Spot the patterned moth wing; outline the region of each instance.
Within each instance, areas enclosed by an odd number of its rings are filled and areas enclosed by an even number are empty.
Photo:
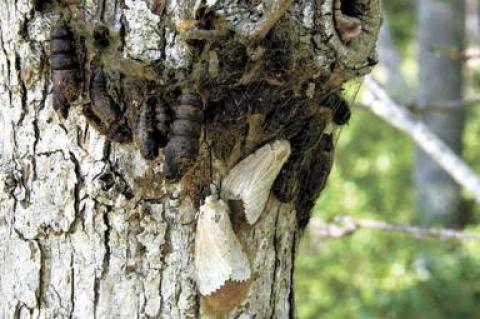
[[[265,145],[241,161],[229,171],[222,183],[222,198],[232,200],[240,200],[242,204],[247,222],[251,225],[256,223],[264,209],[268,199],[274,182],[290,155],[291,151],[290,143],[285,140],[279,140]]]
[[[204,296],[210,295],[217,291],[229,281],[240,282],[246,282],[251,276],[251,272],[248,258],[232,227],[229,217],[230,213],[227,205],[223,200],[210,196],[205,199],[205,204],[200,207],[200,213],[197,225],[195,244],[195,264],[196,280],[200,293]]]

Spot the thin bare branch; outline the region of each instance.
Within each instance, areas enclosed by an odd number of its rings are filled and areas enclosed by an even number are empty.
[[[472,194],[477,203],[480,203],[480,177],[457,155],[421,121],[420,121],[404,106],[399,105],[393,101],[384,89],[371,77],[366,77],[364,84],[366,89],[362,96],[362,104],[378,116],[382,118],[393,126],[401,130],[407,134],[460,185]]]
[[[342,238],[353,234],[362,229],[377,230],[384,231],[390,233],[400,233],[417,238],[432,238],[444,240],[469,240],[480,241],[480,234],[468,233],[448,229],[428,228],[408,225],[394,224],[379,221],[364,219],[356,219],[346,216],[342,216],[335,219],[334,223],[326,223],[314,218],[310,221],[309,228],[309,232],[312,236],[322,238]]]
[[[426,107],[420,107],[416,105],[409,106],[409,109],[416,113],[424,113],[437,111],[442,112],[456,111],[462,108],[468,108],[473,106],[480,105],[480,97],[478,98],[474,98],[466,100],[458,100],[439,102],[432,103]]]

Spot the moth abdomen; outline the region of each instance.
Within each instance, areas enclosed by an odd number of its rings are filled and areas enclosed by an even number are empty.
[[[53,107],[63,118],[67,118],[70,105],[79,95],[80,89],[79,81],[80,83],[78,60],[76,53],[74,36],[70,29],[65,26],[59,26],[52,31],[51,36],[51,54],[50,58],[51,70],[51,74],[53,86]]]
[[[168,178],[175,179],[183,175],[192,164],[197,156],[199,148],[199,139],[201,135],[201,131],[203,116],[202,101],[198,95],[190,94],[184,94],[179,97],[177,106],[175,108],[175,121],[172,123],[170,139],[166,147],[165,154],[165,173]]]

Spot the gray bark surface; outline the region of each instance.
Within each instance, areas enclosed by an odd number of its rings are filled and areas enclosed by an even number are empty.
[[[419,110],[423,107],[428,108],[429,104],[438,101],[461,100],[463,91],[463,78],[462,61],[458,58],[463,49],[465,22],[464,1],[418,0],[419,58],[419,70],[418,103]],[[416,157],[415,182],[417,195],[417,205],[420,212],[422,221],[426,224],[441,224],[451,226],[461,226],[462,199],[459,186],[433,161],[421,150],[417,148]],[[423,119],[430,129],[458,154],[462,153],[462,138],[465,114],[462,110],[445,113],[433,112],[423,115]]]
[[[178,183],[166,180],[163,175],[163,153],[154,161],[143,160],[134,144],[119,144],[109,141],[89,124],[82,114],[82,107],[89,104],[88,85],[94,59],[103,63],[109,78],[108,91],[116,102],[134,118],[137,97],[145,93],[146,82],[151,82],[167,93],[188,85],[199,86],[204,80],[200,77],[193,80],[188,76],[207,73],[211,92],[223,92],[216,78],[225,75],[214,67],[198,70],[205,65],[195,60],[203,52],[193,51],[183,36],[198,2],[188,0],[111,1],[63,1],[1,0],[0,6],[0,189],[0,318],[199,318],[203,312],[194,277],[193,258],[198,201],[204,194],[191,181],[202,180],[194,174]],[[364,27],[370,30],[347,46],[342,43],[333,26],[333,1],[294,1],[274,28],[273,35],[289,30],[295,74],[288,75],[296,80],[287,92],[295,92],[307,102],[338,89],[346,80],[367,73],[373,64],[375,43],[380,21],[378,1],[361,1],[369,10]],[[263,214],[255,225],[248,227],[234,221],[234,228],[250,259],[253,276],[247,295],[228,316],[232,318],[290,318],[294,316],[293,276],[295,251],[302,229],[299,225],[299,214],[308,215],[308,211],[299,212],[294,200],[284,204],[271,195]],[[52,85],[50,79],[49,44],[51,28],[65,20],[75,33],[78,52],[81,58],[82,94],[72,105],[68,119],[62,120],[52,108]],[[225,43],[243,46],[255,53],[256,44],[251,44],[252,31],[266,24],[268,13],[278,2],[210,1],[206,4],[214,7],[235,36]],[[213,157],[208,182],[197,186],[203,190],[213,184],[218,185],[233,164],[276,136],[263,131],[265,115],[248,113],[243,122],[248,123],[247,129],[238,133],[237,146],[226,158]],[[93,45],[92,30],[99,24],[107,26],[111,33],[111,46],[101,51]],[[258,74],[252,71],[244,73],[239,91],[256,86]],[[202,172],[209,138],[202,137],[202,146],[195,172]],[[261,79],[270,90],[283,86],[282,80],[265,77]],[[318,124],[324,129],[331,120],[331,112],[320,112]],[[326,164],[319,186],[312,190],[315,196],[321,191],[330,167]],[[215,53],[208,53],[209,61],[215,61]]]

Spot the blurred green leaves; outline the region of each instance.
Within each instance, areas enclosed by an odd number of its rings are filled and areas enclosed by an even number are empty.
[[[402,235],[363,230],[349,237],[321,242],[307,236],[303,240],[297,261],[296,278],[296,295],[298,316],[303,319],[318,318],[346,319],[355,318],[420,318],[425,319],[480,318],[480,244],[471,242],[464,243],[429,240],[418,240]],[[354,109],[350,125],[342,129],[339,133],[335,166],[326,188],[314,209],[314,216],[328,221],[338,215],[346,214],[355,217],[376,219],[400,223],[415,223],[415,212],[413,208],[413,192],[411,184],[413,153],[414,146],[409,139],[368,112]],[[470,119],[465,138],[471,163],[479,170],[478,147],[480,132],[480,116]]]
[[[413,38],[415,29],[415,0],[387,0],[383,2],[383,8],[388,14],[392,35],[396,45],[403,51],[406,48],[411,44],[411,39]]]

